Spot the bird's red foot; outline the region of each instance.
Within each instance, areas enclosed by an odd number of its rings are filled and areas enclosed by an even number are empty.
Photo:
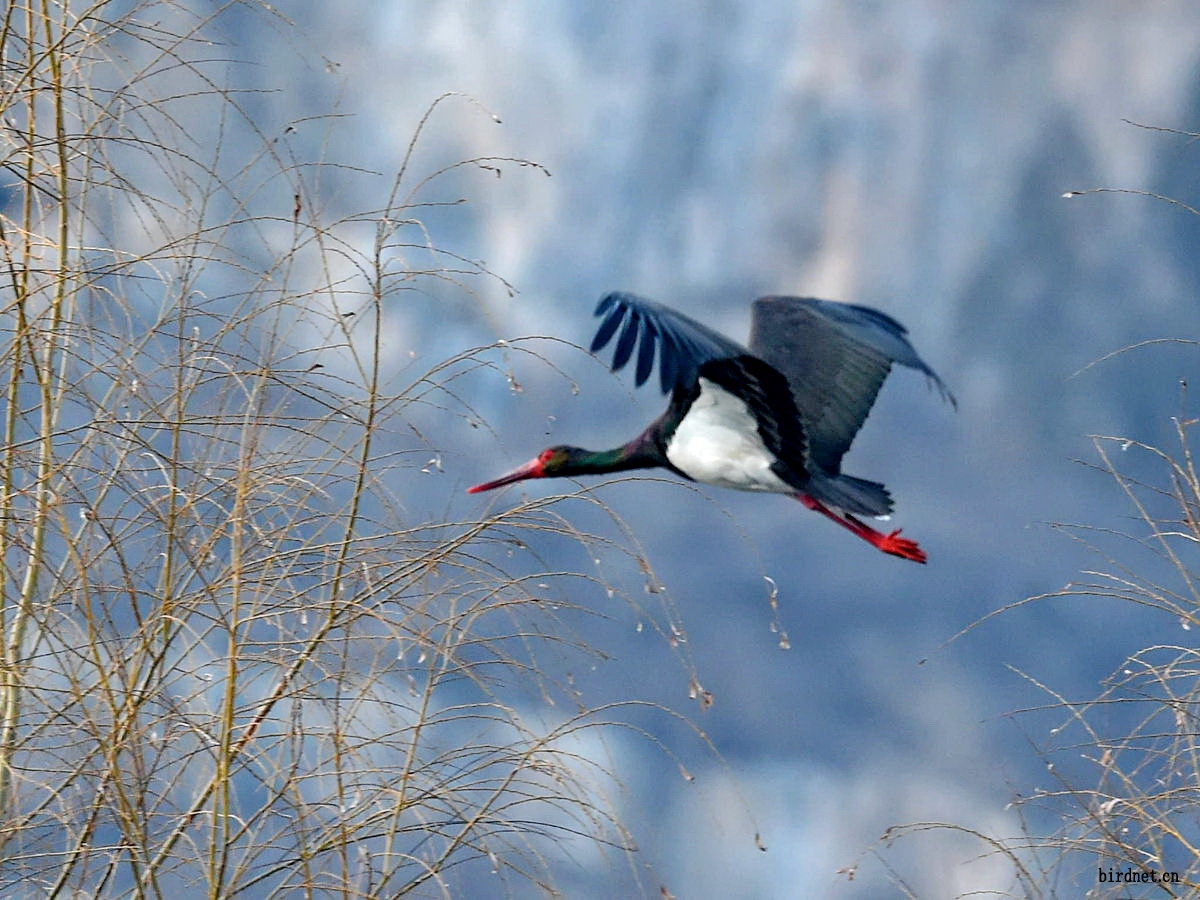
[[[926,554],[916,542],[900,537],[900,528],[886,535],[870,527],[851,514],[835,512],[816,499],[804,493],[796,493],[795,497],[809,508],[822,514],[885,553],[924,564],[928,561]]]
[[[900,528],[886,535],[880,534],[877,541],[871,541],[883,552],[923,564],[927,563],[927,555],[915,541],[900,537]]]

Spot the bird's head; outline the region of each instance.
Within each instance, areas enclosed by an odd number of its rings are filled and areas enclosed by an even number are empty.
[[[582,472],[581,463],[594,454],[580,448],[563,445],[557,445],[545,449],[529,462],[494,480],[468,488],[468,493],[477,493],[486,491],[526,479],[565,476]]]

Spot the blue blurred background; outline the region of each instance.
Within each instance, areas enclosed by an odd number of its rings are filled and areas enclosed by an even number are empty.
[[[614,738],[608,749],[627,790],[617,799],[652,875],[678,897],[886,896],[898,890],[868,853],[852,882],[841,876],[890,825],[930,819],[1012,836],[1021,826],[1008,801],[1054,785],[1037,750],[1061,716],[1014,721],[1006,714],[1050,701],[1020,671],[1070,697],[1089,697],[1128,654],[1148,644],[1190,641],[1177,622],[1110,600],[1060,598],[1019,607],[943,644],[992,609],[1061,588],[1097,560],[1053,522],[1138,528],[1112,480],[1078,461],[1097,462],[1092,433],[1169,444],[1174,416],[1196,414],[1179,381],[1196,377],[1194,352],[1169,344],[1130,352],[1088,369],[1093,360],[1139,340],[1197,336],[1200,219],[1177,206],[1125,193],[1063,194],[1098,187],[1140,189],[1196,204],[1199,154],[1190,137],[1139,126],[1193,130],[1200,122],[1200,8],[1187,3],[718,2],[564,3],[512,0],[506,3],[295,4],[295,33],[252,15],[220,22],[235,57],[260,62],[237,77],[280,92],[248,98],[264,134],[289,133],[294,151],[394,173],[431,98],[459,90],[479,100],[446,103],[431,121],[413,164],[424,171],[475,155],[528,157],[550,170],[461,171],[430,188],[429,199],[467,196],[469,204],[422,215],[435,244],[485,263],[510,283],[478,282],[476,297],[435,282],[388,309],[386,344],[395,359],[426,364],[498,338],[545,335],[587,345],[599,295],[622,288],[668,303],[740,340],[747,336],[750,300],[763,293],[805,294],[874,305],[896,316],[960,400],[956,413],[910,371],[894,373],[845,464],[849,473],[886,482],[898,503],[895,521],[930,553],[927,568],[883,556],[790,500],[635,480],[599,489],[639,538],[665,592],[642,596],[648,610],[674,609],[697,677],[715,700],[707,712],[688,699],[688,668],[636,611],[596,589],[570,598],[607,615],[586,635],[612,657],[578,679],[588,700],[639,696],[685,712],[711,740],[719,757],[683,725],[647,718],[696,779],[687,782],[668,757],[639,741]],[[443,472],[398,489],[414,518],[463,517],[568,487],[544,482],[472,498],[461,491],[561,441],[599,448],[624,442],[666,403],[566,345],[537,344],[570,378],[533,359],[496,352],[525,390],[515,393],[499,370],[472,380],[470,400],[495,430],[472,428],[463,416],[429,416],[422,431],[440,453]],[[1002,860],[978,857],[984,848],[944,835],[901,843],[885,854],[920,897],[1010,887]],[[385,179],[353,179],[333,171],[310,201],[331,216],[378,207]],[[604,871],[581,846],[559,881],[568,896],[606,896]],[[593,564],[578,548],[544,547],[550,563],[583,570]],[[582,528],[604,528],[602,514],[578,502],[559,509]],[[604,577],[639,589],[637,566],[606,559]],[[764,574],[779,588],[777,617]]]

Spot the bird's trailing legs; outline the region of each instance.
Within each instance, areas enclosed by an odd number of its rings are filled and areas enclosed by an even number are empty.
[[[870,543],[883,552],[923,564],[927,562],[927,556],[916,542],[900,537],[900,529],[884,534],[872,528],[848,513],[834,511],[806,493],[798,493],[793,495],[808,508],[818,512]]]

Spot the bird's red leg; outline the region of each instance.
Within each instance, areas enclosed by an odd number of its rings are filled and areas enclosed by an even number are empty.
[[[848,513],[839,513],[832,510],[814,498],[804,493],[798,493],[794,496],[810,509],[818,512],[870,543],[883,552],[924,564],[928,557],[916,542],[900,537],[900,529],[885,534],[877,531]]]

